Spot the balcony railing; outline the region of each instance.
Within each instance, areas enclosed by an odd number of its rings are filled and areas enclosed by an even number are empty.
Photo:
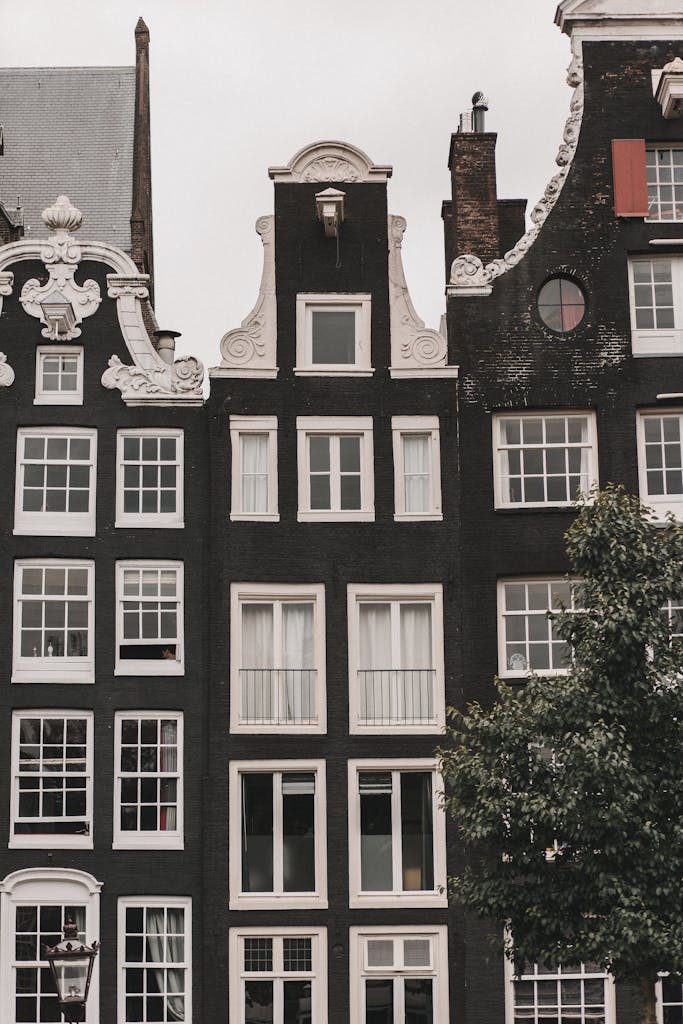
[[[316,680],[317,673],[316,669],[297,669],[245,668],[240,670],[239,724],[244,725],[317,725],[319,712],[317,705]]]
[[[359,724],[368,726],[401,725],[436,725],[434,693],[435,669],[382,669],[382,670],[358,670],[359,694]]]

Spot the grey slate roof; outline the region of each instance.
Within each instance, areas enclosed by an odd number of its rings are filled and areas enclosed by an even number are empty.
[[[3,127],[4,155],[0,155],[0,199],[11,211],[18,203],[24,207],[25,236],[43,238],[47,232],[40,213],[62,193],[84,214],[79,236],[85,239],[108,242],[130,251],[135,94],[135,67],[78,67],[74,68],[0,68],[0,123]]]

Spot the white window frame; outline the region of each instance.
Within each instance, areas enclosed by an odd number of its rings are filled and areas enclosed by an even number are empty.
[[[683,355],[683,257],[671,255],[666,256],[651,256],[631,257],[628,262],[628,272],[631,325],[632,353],[634,357],[662,357]],[[673,294],[674,328],[636,328],[635,288],[633,267],[636,262],[655,262],[668,260],[671,264]]]
[[[394,495],[395,505],[394,520],[399,521],[442,521],[440,436],[438,416],[393,416],[391,421],[394,470]],[[420,514],[407,511],[405,505],[405,465],[403,439],[411,435],[427,435],[429,439],[430,477],[429,487],[430,499],[429,510]]]
[[[231,504],[230,521],[279,521],[278,502],[277,428],[277,416],[252,416],[232,415],[230,419],[231,457]],[[267,512],[252,513],[244,511],[242,480],[243,471],[241,445],[242,437],[251,435],[266,435],[268,448]]]
[[[84,351],[81,346],[68,346],[64,345],[52,346],[38,345],[36,351],[36,377],[34,405],[83,405],[83,383]],[[76,390],[72,392],[48,391],[43,388],[43,361],[46,356],[69,356],[77,358],[77,375]]]
[[[665,522],[666,513],[671,512],[678,521],[683,521],[683,495],[659,495],[651,496],[648,492],[645,433],[645,418],[650,417],[662,418],[671,417],[678,417],[682,436],[681,445],[683,450],[683,409],[679,407],[674,408],[660,407],[661,408],[639,410],[636,417],[639,490],[641,502],[653,510],[655,521]]]
[[[14,534],[40,536],[94,536],[96,527],[97,455],[97,430],[89,428],[45,426],[21,428],[17,429],[16,450],[15,504]],[[57,437],[70,439],[87,438],[90,443],[90,457],[87,462],[65,463],[70,466],[89,466],[90,474],[88,512],[28,512],[23,510],[24,445],[27,438],[45,438]],[[50,461],[46,458],[41,463],[49,466]],[[58,465],[66,464],[60,460]]]
[[[556,980],[561,977],[568,980],[587,979],[595,980],[600,979],[604,980],[605,1008],[605,1024],[616,1024],[616,1000],[614,979],[605,972],[581,972],[581,970],[553,974],[544,973],[537,975],[532,973],[515,976],[513,963],[505,956],[504,970],[505,984],[505,1018],[506,1024],[515,1024],[514,1009],[514,982],[524,980],[537,980],[549,981]],[[527,1019],[533,1024],[537,1020],[537,1016]],[[580,1020],[585,1020],[583,1015]]]
[[[184,954],[183,969],[185,973],[185,1013],[184,1024],[192,1024],[192,898],[184,896],[141,896],[118,897],[117,918],[117,1019],[122,1024],[126,1019],[125,999],[126,995],[125,979],[127,963],[125,953],[126,921],[126,909],[131,908],[182,908],[184,912]],[[144,968],[147,964],[139,964]]]
[[[351,927],[349,931],[350,981],[350,1020],[355,1024],[365,1024],[365,980],[373,977],[388,978],[428,977],[432,979],[433,1009],[433,1024],[450,1024],[449,996],[448,928],[444,925],[431,925],[410,924],[406,925],[371,926]],[[429,939],[431,944],[431,968],[391,967],[367,967],[367,939]],[[405,1024],[405,1014],[400,1018],[395,1016],[395,1024]]]
[[[327,731],[325,592],[325,584],[283,584],[233,583],[230,588],[231,628],[230,661],[231,690],[230,713],[230,731],[248,734],[292,733],[305,734],[323,734]],[[243,667],[242,662],[242,607],[245,603],[252,604],[281,605],[288,602],[297,603],[311,603],[313,607],[313,633],[315,673],[314,689],[316,702],[314,710],[318,720],[310,723],[284,722],[262,723],[241,722],[241,684],[240,673]],[[278,649],[281,630],[281,612],[274,612],[274,647]]]
[[[236,1024],[244,1024],[244,996],[245,976],[255,980],[287,980],[289,973],[281,969],[283,938],[307,938],[311,940],[312,972],[308,976],[316,983],[311,986],[312,996],[310,1021],[314,1024],[327,1024],[328,1018],[327,974],[327,928],[271,927],[246,927],[229,929],[230,997],[230,1021]],[[244,941],[247,937],[280,940],[273,943],[273,972],[245,972],[244,967]],[[283,1020],[281,1002],[278,998],[276,986],[274,1002],[274,1016],[277,1024],[282,1024]],[[294,978],[301,977],[301,972],[291,972]]]
[[[231,761],[229,768],[229,787],[230,827],[229,860],[230,891],[229,910],[249,910],[326,909],[328,905],[327,891],[326,770],[325,760],[263,760]],[[287,772],[314,773],[316,777],[314,811],[316,892],[300,894],[286,893],[246,893],[242,891],[241,837],[242,819],[241,775],[251,773],[262,773],[270,775]],[[274,842],[274,870],[277,875],[282,859],[282,845],[277,843],[277,829],[282,827],[276,801],[273,824]]]
[[[582,410],[554,411],[536,411],[502,412],[494,414],[492,421],[493,431],[494,494],[495,509],[519,510],[531,508],[567,508],[573,506],[573,499],[562,501],[550,501],[546,500],[539,502],[526,501],[512,502],[505,496],[501,463],[504,453],[509,450],[523,451],[536,450],[543,452],[560,450],[565,452],[572,449],[588,450],[588,485],[585,489],[586,494],[598,482],[599,472],[596,419],[594,411]],[[530,445],[522,443],[512,446],[505,443],[502,436],[502,426],[505,421],[535,419],[541,420],[558,419],[572,419],[585,417],[588,423],[588,440],[586,444],[552,443],[544,441],[538,444]],[[548,480],[545,472],[542,480]]]
[[[125,428],[117,431],[116,482],[116,511],[115,528],[158,528],[179,529],[184,528],[184,431],[180,429],[158,427],[160,428]],[[176,440],[176,512],[130,513],[124,511],[124,440],[132,437],[165,439],[172,438]],[[157,461],[148,463],[157,467],[165,464]]]
[[[679,1002],[669,1003],[664,1003],[663,979],[666,975],[665,972],[661,972],[655,985],[656,1009],[656,1018],[657,1024],[663,1024],[664,1016],[664,1007],[671,1006],[678,1008],[683,1006],[683,991],[681,994],[681,998]]]
[[[498,675],[502,678],[511,678],[526,679],[535,672],[541,676],[566,675],[569,670],[568,668],[556,669],[552,668],[535,670],[527,668],[516,670],[508,669],[506,663],[505,603],[504,596],[504,589],[506,584],[532,584],[537,583],[550,584],[565,583],[575,584],[580,581],[573,579],[569,580],[561,575],[550,574],[545,576],[523,577],[508,577],[499,579],[497,584],[498,656]],[[522,617],[523,613],[521,611],[518,616]],[[545,609],[549,611],[558,609]]]
[[[116,562],[116,643],[114,676],[179,676],[184,674],[184,563],[180,561],[162,560],[129,560]],[[177,623],[176,660],[126,659],[120,659],[120,645],[123,639],[123,605],[126,599],[123,588],[124,575],[126,571],[147,569],[162,570],[176,570],[176,611]],[[164,599],[159,597],[157,602],[162,603]]]
[[[371,363],[371,295],[367,293],[298,293],[296,299],[296,364],[294,371],[296,375],[307,376],[371,376],[374,372]],[[355,362],[350,364],[338,364],[314,363],[312,356],[312,315],[313,311],[353,311],[355,315]]]
[[[445,788],[434,758],[375,759],[351,759],[348,763],[349,843],[349,906],[353,908],[444,907],[448,906],[446,862],[446,825],[445,810],[439,798]],[[387,772],[432,772],[433,867],[434,889],[428,892],[397,890],[392,891],[366,892],[361,891],[361,858],[360,845],[361,835],[359,775],[362,771]],[[394,871],[395,875],[399,873],[400,839],[401,835],[400,796],[397,786],[392,786],[392,835],[398,842],[392,842]]]
[[[12,683],[94,683],[95,658],[94,561],[66,559],[16,559],[14,567],[13,651]],[[84,657],[21,657],[21,609],[22,599],[21,584],[24,568],[36,568],[83,569],[87,571],[88,593],[82,599],[88,603],[88,655]],[[32,595],[27,595],[26,600],[33,600]]]
[[[114,790],[113,849],[184,849],[184,714],[180,712],[158,710],[148,711],[127,710],[115,712],[114,729]],[[165,777],[177,779],[176,827],[174,830],[160,831],[125,831],[120,828],[121,804],[121,785],[124,777],[154,778],[160,780]],[[160,720],[174,720],[176,724],[177,769],[171,773],[165,773],[159,770],[147,773],[139,772],[128,773],[121,770],[122,726],[125,720],[139,721],[143,719]]]
[[[29,709],[12,711],[11,768],[11,781],[9,838],[8,847],[18,849],[93,849],[93,748],[94,744],[93,731],[93,712],[56,709]],[[85,817],[89,823],[89,833],[85,835],[49,833],[39,834],[15,834],[14,827],[18,819],[19,803],[19,781],[22,776],[19,769],[20,731],[20,720],[30,718],[50,719],[77,719],[86,721],[86,804]],[[44,779],[48,776],[43,772],[40,779]]]
[[[443,602],[443,585],[439,584],[348,584],[347,589],[348,648],[349,678],[349,730],[351,734],[416,734],[441,733],[445,725],[445,688]],[[361,721],[361,707],[359,678],[360,644],[359,637],[360,623],[359,610],[362,603],[403,603],[418,604],[425,603],[431,607],[433,681],[433,721],[415,724],[403,724],[396,718],[385,724],[366,724]],[[395,622],[396,616],[392,616],[392,650],[400,650],[400,626]]]
[[[649,153],[665,152],[670,153],[683,151],[683,147],[667,141],[661,144],[651,143],[646,144],[646,170],[647,178],[654,177],[655,181],[647,181],[648,197],[648,212],[653,206],[659,214],[662,202],[660,198],[660,186],[675,188],[677,185],[679,190],[683,194],[683,181],[677,182],[660,182],[659,173],[651,176],[649,172],[651,167],[647,164],[647,157]],[[645,219],[645,223],[674,223],[683,221],[683,201],[682,199],[680,216],[665,217],[659,216],[651,216],[649,212]],[[657,201],[653,203],[650,199],[651,189],[656,189]],[[656,157],[654,166],[658,173],[660,164]],[[672,197],[671,204],[676,206]],[[670,165],[673,169],[673,160]]]
[[[99,895],[102,884],[88,873],[70,868],[41,867],[24,869],[11,873],[0,882],[0,1019],[6,1024],[16,1024],[14,971],[16,912],[17,906],[34,904],[44,906],[84,905],[86,909],[85,936],[88,943],[100,938]],[[94,962],[89,995],[86,1006],[86,1024],[99,1024],[99,956]],[[42,966],[48,967],[46,960]]]
[[[298,509],[297,518],[299,522],[375,522],[374,500],[374,477],[373,424],[372,417],[309,417],[299,416],[296,422],[297,432],[298,484]],[[361,508],[357,510],[311,510],[310,505],[310,467],[308,438],[314,435],[321,435],[336,438],[346,435],[360,436],[360,464]],[[333,492],[338,489],[339,469],[331,464],[331,485]]]

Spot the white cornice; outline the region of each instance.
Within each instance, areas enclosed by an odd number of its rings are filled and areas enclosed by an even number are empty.
[[[563,32],[571,36],[579,35],[586,40],[655,39],[681,38],[683,34],[683,12],[679,0],[564,0],[557,8],[555,22]]]
[[[276,182],[366,182],[373,181],[386,182],[392,174],[393,168],[388,165],[375,165],[365,153],[356,147],[341,141],[320,141],[308,145],[297,152],[285,167],[270,167],[268,171],[270,177]]]

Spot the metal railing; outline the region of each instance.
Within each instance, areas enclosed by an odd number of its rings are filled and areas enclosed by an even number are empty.
[[[316,725],[318,721],[316,682],[317,670],[311,669],[242,668],[240,672],[239,721],[240,725]]]
[[[358,670],[359,696],[359,725],[432,725],[436,723],[434,693],[435,669],[381,669],[381,670]]]

